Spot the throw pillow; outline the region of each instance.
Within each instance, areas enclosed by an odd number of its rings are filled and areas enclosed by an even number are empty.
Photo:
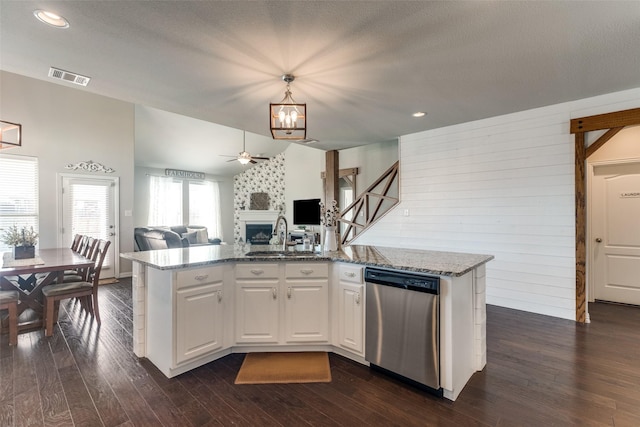
[[[187,228],[188,233],[189,232],[195,232],[197,236],[197,243],[208,243],[208,232],[206,228],[197,229]]]
[[[196,244],[197,242],[197,233],[195,232],[188,232],[186,233],[182,233],[180,237],[187,238],[189,244]]]

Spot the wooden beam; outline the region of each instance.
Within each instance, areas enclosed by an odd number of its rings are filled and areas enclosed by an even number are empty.
[[[571,120],[570,125],[570,133],[574,134],[606,129],[636,125],[640,124],[640,108],[621,111],[579,118]]]
[[[586,285],[585,281],[586,261],[586,221],[585,198],[585,164],[586,160],[585,137],[585,132],[580,132],[575,134],[575,235],[576,293],[576,321],[584,323],[586,320]]]
[[[622,127],[616,127],[609,130],[599,138],[592,144],[586,148],[586,156],[587,158],[595,152],[613,137],[621,130],[624,128]]]
[[[340,200],[339,193],[339,152],[336,150],[326,151],[325,183],[325,203],[328,207],[333,199],[339,204]]]
[[[352,175],[356,176],[359,172],[359,167],[354,167],[356,168],[350,168],[340,169],[339,172],[339,176],[340,178],[344,178]],[[325,179],[326,175],[326,174],[323,170],[321,173],[321,179]]]

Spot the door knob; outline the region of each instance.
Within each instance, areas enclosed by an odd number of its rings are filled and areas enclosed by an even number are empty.
[[[602,241],[602,239],[601,238],[597,238],[594,240],[598,243],[601,243]]]

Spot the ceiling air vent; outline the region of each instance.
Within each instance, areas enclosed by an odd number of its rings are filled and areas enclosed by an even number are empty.
[[[87,86],[91,78],[74,73],[51,67],[48,76],[53,78],[62,80],[83,86]]]

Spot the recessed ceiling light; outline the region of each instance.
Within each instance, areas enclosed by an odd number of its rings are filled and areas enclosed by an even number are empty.
[[[412,116],[418,118],[423,117],[428,113],[422,112],[416,112],[412,114]]]
[[[33,13],[36,18],[42,22],[56,28],[60,28],[65,29],[69,27],[69,22],[63,17],[51,12],[39,9],[33,11]]]

